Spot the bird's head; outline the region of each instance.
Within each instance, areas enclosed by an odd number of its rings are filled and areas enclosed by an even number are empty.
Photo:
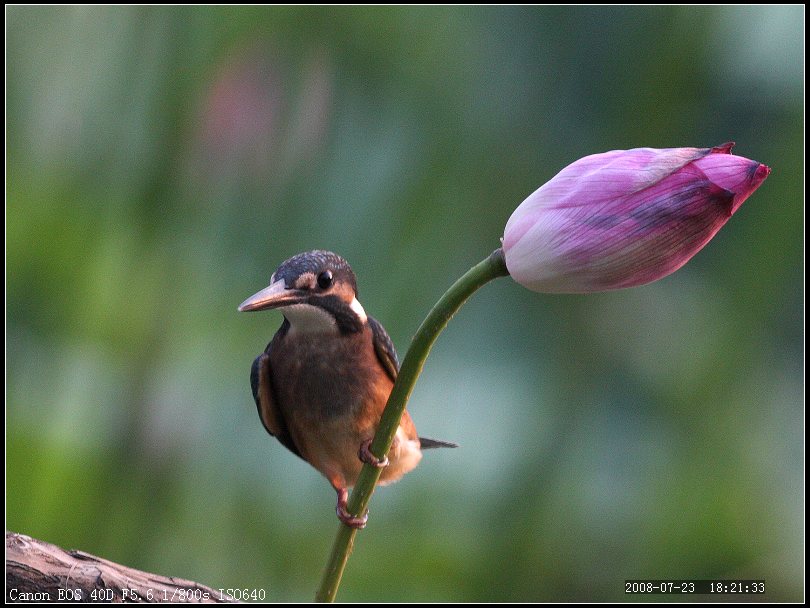
[[[291,331],[298,333],[312,333],[333,332],[350,333],[360,331],[368,318],[357,298],[356,278],[347,261],[333,252],[316,250],[295,255],[281,264],[271,277],[269,286],[244,301],[237,309],[242,312],[279,308],[291,326]]]

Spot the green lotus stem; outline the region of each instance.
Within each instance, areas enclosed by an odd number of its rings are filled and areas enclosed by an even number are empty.
[[[472,268],[453,284],[428,314],[417,331],[403,361],[370,449],[375,456],[381,457],[387,454],[391,447],[405,407],[434,342],[456,312],[476,290],[495,278],[508,275],[503,250],[499,248],[484,260]],[[347,562],[352,550],[357,529],[341,524],[316,598],[320,602],[331,602],[335,599]],[[348,502],[348,511],[355,516],[365,512],[382,470],[365,464],[362,469]]]

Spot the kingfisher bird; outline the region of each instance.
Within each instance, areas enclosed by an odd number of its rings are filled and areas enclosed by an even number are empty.
[[[354,517],[347,510],[348,489],[354,485],[364,462],[383,469],[379,485],[395,482],[418,465],[425,448],[458,447],[453,443],[418,437],[414,424],[408,412],[404,411],[388,456],[380,460],[368,450],[400,368],[394,344],[381,324],[366,313],[357,298],[356,276],[346,260],[333,252],[316,250],[296,255],[283,262],[271,276],[270,285],[244,301],[238,311],[280,309],[285,319],[264,352],[254,360],[251,370],[251,387],[260,418],[266,430],[291,451],[309,463],[328,480],[337,493],[336,511],[340,520],[350,527],[364,528],[369,513]]]

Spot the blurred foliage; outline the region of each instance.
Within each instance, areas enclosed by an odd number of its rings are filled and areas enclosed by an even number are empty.
[[[421,318],[452,280],[495,248],[513,207],[561,168],[585,154],[630,147],[710,146],[734,139],[739,153],[772,166],[773,174],[710,245],[679,273],[644,288],[590,296],[543,296],[503,279],[478,293],[440,338],[408,407],[423,434],[460,442],[461,449],[428,454],[419,469],[373,498],[370,527],[360,535],[339,599],[403,601],[622,600],[625,578],[765,578],[769,600],[801,600],[803,593],[803,7],[400,7],[7,7],[7,364],[6,528],[143,569],[223,587],[262,588],[272,601],[312,599],[337,526],[329,484],[264,432],[247,386],[249,366],[280,324],[280,314],[237,315],[236,304],[265,285],[278,262],[312,247],[337,250],[353,264],[365,307],[385,324],[402,354]]]

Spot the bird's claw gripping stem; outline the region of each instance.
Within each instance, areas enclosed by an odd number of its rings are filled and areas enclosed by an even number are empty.
[[[359,529],[363,529],[366,525],[368,518],[368,510],[361,516],[355,516],[348,512],[347,508],[348,494],[348,490],[344,488],[337,490],[338,496],[336,510],[338,518],[346,525],[352,528]]]
[[[368,439],[362,443],[359,451],[358,456],[361,461],[370,465],[376,468],[383,468],[389,465],[389,458],[386,456],[381,459],[377,458],[369,449],[372,439]]]

